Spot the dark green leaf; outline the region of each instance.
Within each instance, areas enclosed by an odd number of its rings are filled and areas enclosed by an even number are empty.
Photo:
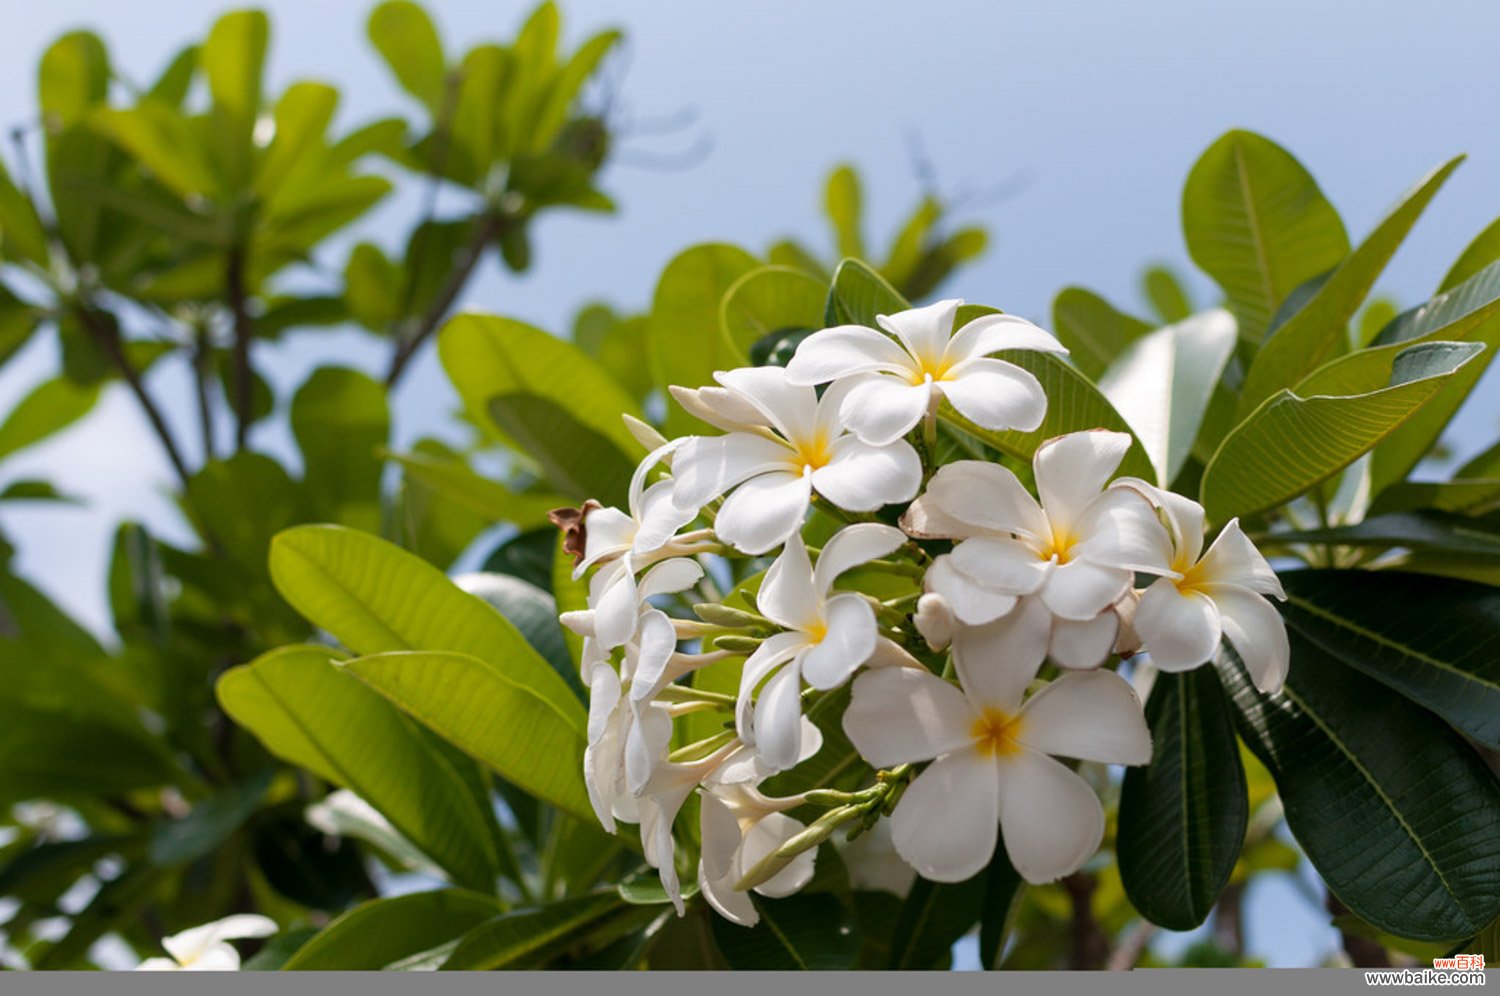
[[[1130,344],[1152,329],[1150,324],[1119,311],[1098,295],[1084,288],[1068,287],[1059,292],[1053,303],[1053,330],[1058,339],[1069,349],[1069,360],[1088,377],[1096,380]]]
[[[775,900],[752,896],[761,919],[754,927],[744,928],[717,917],[713,921],[713,935],[720,951],[733,969],[759,971],[820,970],[846,970],[852,968],[860,949],[859,935],[848,911],[833,894],[821,893],[796,895]]]
[[[502,905],[493,897],[453,888],[374,900],[361,904],[338,917],[297,951],[281,968],[288,971],[336,970],[341,971],[377,970],[455,940],[504,910]]]

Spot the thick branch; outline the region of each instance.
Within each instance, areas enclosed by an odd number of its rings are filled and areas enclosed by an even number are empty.
[[[1072,909],[1070,928],[1071,938],[1069,968],[1073,970],[1096,970],[1104,967],[1109,953],[1108,940],[1093,914],[1092,899],[1097,884],[1095,878],[1087,873],[1076,872],[1062,879],[1062,883],[1070,898]]]
[[[253,333],[245,284],[245,254],[242,246],[236,245],[228,252],[226,279],[226,296],[233,320],[233,354],[232,405],[236,419],[236,450],[243,450],[247,444],[252,415],[253,398],[252,389],[253,382],[250,361],[250,345]]]
[[[212,359],[207,330],[199,327],[195,332],[195,345],[192,359],[204,463],[215,459],[215,435],[213,410],[209,390],[209,381]]]

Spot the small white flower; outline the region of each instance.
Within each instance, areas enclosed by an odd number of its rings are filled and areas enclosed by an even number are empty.
[[[985,429],[1035,431],[1045,416],[1047,398],[1034,375],[1014,364],[988,356],[996,351],[1019,349],[1068,352],[1051,334],[1016,316],[998,314],[981,316],[952,331],[960,300],[947,300],[875,319],[894,339],[866,326],[841,326],[816,332],[800,343],[786,370],[791,383],[813,385],[857,376],[861,382],[842,400],[842,413],[851,430],[868,444],[885,445],[908,433],[945,398],[966,418]]]
[[[1103,629],[1118,625],[1112,618],[1102,618],[1130,587],[1135,571],[1166,574],[1164,531],[1148,501],[1131,487],[1105,487],[1131,444],[1129,435],[1101,430],[1073,433],[1044,442],[1033,457],[1040,505],[1008,468],[979,461],[962,461],[940,467],[925,492],[902,517],[902,526],[914,536],[961,540],[950,554],[938,557],[923,582],[929,591],[941,593],[956,617],[967,625],[985,624],[1009,613],[1023,596],[1034,595],[1059,620],[1090,624],[1099,631],[1081,634],[1103,643]]]
[[[1268,694],[1280,690],[1289,669],[1290,653],[1284,621],[1265,596],[1286,600],[1277,575],[1233,518],[1204,553],[1204,510],[1196,501],[1134,480],[1131,485],[1139,488],[1159,506],[1172,534],[1165,551],[1172,573],[1157,580],[1142,593],[1134,613],[1133,628],[1155,666],[1164,671],[1186,671],[1211,660],[1224,636],[1233,646],[1257,687]]]
[[[834,385],[820,399],[813,387],[790,385],[782,368],[758,367],[721,372],[714,376],[728,389],[717,403],[732,403],[732,417],[720,421],[737,429],[725,435],[688,437],[674,456],[675,488],[672,496],[679,507],[695,512],[710,500],[732,490],[716,514],[714,530],[719,539],[746,553],[761,554],[780,544],[800,528],[814,491],[846,511],[868,511],[913,498],[921,482],[921,464],[914,449],[904,441],[887,446],[871,446],[848,432],[839,412],[846,386]]]
[[[901,531],[875,522],[847,526],[827,541],[814,569],[800,534],[794,533],[787,541],[784,550],[767,571],[756,598],[760,612],[786,630],[767,638],[744,664],[737,706],[737,727],[741,740],[756,747],[760,757],[773,771],[791,767],[799,756],[802,679],[818,690],[836,688],[875,653],[880,638],[873,609],[862,595],[850,592],[831,594],[833,583],[844,571],[892,552],[906,540]]]
[[[1024,692],[1037,670],[1008,659],[975,659],[961,641],[955,644],[954,660],[961,683],[959,688],[926,670],[895,668],[866,671],[856,679],[842,725],[854,745],[870,763],[879,767],[933,760],[903,794],[892,817],[893,842],[899,854],[928,880],[959,882],[977,873],[991,860],[999,830],[1012,864],[1029,883],[1046,883],[1078,870],[1099,847],[1104,829],[1102,806],[1087,782],[1054,757],[1137,765],[1149,762],[1152,747],[1139,700],[1127,681],[1107,669],[1066,673],[1023,702]]]
[[[162,945],[171,958],[148,958],[135,967],[138,971],[236,971],[241,967],[239,951],[226,942],[237,939],[262,938],[275,934],[278,928],[274,921],[264,916],[253,914],[237,914],[163,938]]]

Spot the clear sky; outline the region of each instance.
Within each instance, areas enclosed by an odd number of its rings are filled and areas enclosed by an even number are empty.
[[[994,236],[991,252],[944,291],[1044,321],[1057,289],[1079,283],[1140,311],[1139,271],[1154,260],[1188,269],[1177,203],[1186,173],[1203,148],[1230,126],[1260,130],[1290,148],[1317,177],[1357,240],[1426,171],[1459,151],[1471,156],[1428,212],[1379,287],[1407,306],[1426,297],[1467,242],[1500,212],[1500,131],[1491,97],[1500,91],[1500,62],[1493,57],[1500,7],[1477,0],[1422,5],[1385,1],[1358,4],[1273,0],[1237,5],[1171,0],[1144,3],[858,2],[564,2],[568,37],[619,24],[631,39],[616,98],[626,120],[636,122],[604,184],[623,207],[617,217],[558,217],[537,232],[534,273],[518,281],[489,263],[463,303],[561,330],[580,303],[595,297],[642,310],[664,262],[689,243],[721,238],[760,250],[782,233],[827,240],[819,214],[822,178],[833,163],[851,159],[864,173],[872,241],[881,242],[919,192],[907,136],[917,135],[946,194],[1024,178],[1014,195],[972,213]],[[115,389],[87,423],[5,465],[0,481],[45,474],[90,502],[84,509],[6,509],[0,527],[18,544],[20,568],[99,630],[107,627],[102,568],[114,522],[141,518],[173,537],[184,532],[162,492],[168,471],[124,389]],[[184,41],[201,36],[221,4],[196,0],[3,2],[5,30],[0,36],[0,125],[34,120],[35,65],[43,46],[65,29],[88,25],[106,37],[117,66],[136,79],[149,78]],[[272,84],[315,77],[341,86],[345,126],[407,106],[362,35],[369,4],[352,0],[273,0]],[[1331,943],[1325,929],[1270,883],[1281,899],[1253,904],[1250,943],[1277,964],[1306,963]],[[266,358],[283,403],[311,365],[337,360],[378,368],[383,353],[351,332],[276,347]],[[450,51],[513,32],[528,8],[506,0],[428,0]],[[397,403],[402,440],[443,428],[453,397],[429,352],[408,377]],[[50,344],[40,341],[0,374],[0,413],[55,361]],[[1500,404],[1491,399],[1465,412],[1454,443],[1474,451],[1494,438]],[[396,197],[362,236],[380,241],[416,212],[412,197]],[[164,368],[152,386],[181,397],[168,406],[176,419],[189,415],[182,373]],[[691,169],[660,168],[702,142],[712,147]],[[662,134],[648,125],[691,111],[691,127]],[[1212,298],[1205,280],[1191,281],[1201,304]],[[256,441],[281,452],[287,443],[271,434]],[[1500,395],[1493,375],[1478,393]]]

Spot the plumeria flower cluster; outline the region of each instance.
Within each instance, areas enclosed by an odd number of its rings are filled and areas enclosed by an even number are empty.
[[[581,675],[591,695],[584,777],[601,825],[639,824],[644,856],[681,912],[685,872],[719,915],[744,926],[759,919],[751,893],[784,897],[812,880],[817,847],[835,835],[881,842],[846,850],[856,879],[902,882],[902,873],[872,867],[891,853],[929,880],[959,882],[984,869],[999,845],[1026,881],[1045,884],[1078,870],[1100,847],[1106,818],[1098,795],[1077,765],[1147,765],[1153,751],[1139,696],[1114,665],[1144,651],[1155,668],[1176,672],[1208,664],[1227,640],[1261,690],[1278,689],[1289,667],[1286,631],[1267,597],[1284,598],[1274,572],[1234,521],[1205,549],[1204,510],[1192,500],[1118,473],[1133,440],[1125,433],[1085,429],[1037,445],[1026,482],[1001,461],[939,457],[984,450],[940,445],[940,419],[955,430],[1036,433],[1046,417],[1046,393],[1029,371],[996,355],[1024,349],[1066,354],[1050,333],[1015,317],[944,302],[806,336],[787,365],[724,370],[710,386],[672,389],[677,404],[717,431],[667,441],[639,421],[630,424],[651,451],[634,473],[624,510],[588,504],[554,513],[580,581],[588,576],[588,607],[561,617],[582,638]],[[676,825],[690,807],[700,820],[696,834]]]

